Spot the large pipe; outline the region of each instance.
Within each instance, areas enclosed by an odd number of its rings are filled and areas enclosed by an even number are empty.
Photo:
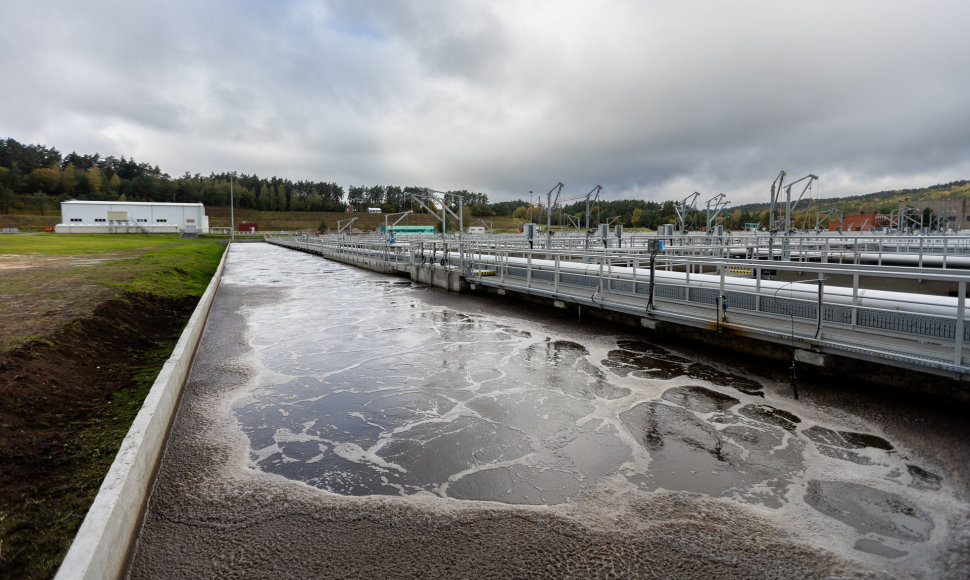
[[[847,262],[865,264],[884,264],[935,267],[940,267],[944,266],[955,268],[970,268],[970,257],[949,254],[945,256],[940,254],[925,253],[921,255],[912,253],[870,252],[862,252],[856,253],[853,249],[820,251],[797,251],[793,249],[790,255],[796,257],[807,258],[819,263],[826,254],[828,262],[833,263]],[[749,254],[749,249],[733,247],[729,249],[730,256],[745,257]],[[766,249],[756,249],[753,253],[754,257],[768,258],[769,254]]]
[[[858,306],[905,312],[950,316],[957,316],[957,298],[920,294],[866,289],[857,289]],[[754,294],[759,286],[761,295],[771,295],[814,302],[818,295],[817,280],[802,282],[783,282],[771,280],[757,280],[730,276],[724,283],[724,291]],[[826,303],[853,305],[853,288],[825,285],[823,298]],[[603,266],[560,261],[559,271],[594,276],[600,276]],[[688,273],[659,270],[655,274],[655,284],[687,285]],[[720,289],[720,275],[698,274],[689,274],[690,285],[694,287]],[[634,278],[634,267],[614,266],[609,269],[610,276],[628,280]],[[531,266],[534,270],[554,271],[554,262],[550,260],[532,259]],[[499,263],[526,267],[527,259],[510,257]],[[495,265],[494,255],[480,256],[479,261]]]
[[[914,293],[877,290],[825,285],[823,298],[826,303],[938,316],[957,317],[958,298]],[[815,302],[818,297],[817,279],[803,282],[785,282],[736,277],[727,277],[724,282],[723,290],[729,292],[766,295]],[[691,287],[721,290],[721,277],[716,275],[657,270],[655,274],[655,284],[685,286],[689,283]],[[507,256],[496,260],[495,254],[481,254],[469,251],[470,261],[493,265],[508,265],[520,267],[530,267],[530,259]],[[559,261],[559,272],[593,276],[602,276],[603,265]],[[626,280],[633,280],[635,268],[622,266],[610,266],[609,271],[610,276]],[[532,270],[556,272],[556,261],[532,258],[531,265]],[[344,246],[342,251],[368,255],[379,255],[382,250],[359,247],[353,248]],[[443,257],[449,262],[457,263],[459,252],[448,251]],[[772,268],[772,261],[748,265],[753,268]]]

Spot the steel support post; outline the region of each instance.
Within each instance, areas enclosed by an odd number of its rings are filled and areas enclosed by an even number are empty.
[[[958,284],[958,297],[957,318],[955,328],[955,350],[954,362],[961,365],[962,359],[962,350],[964,333],[965,317],[966,295],[966,281],[961,280]]]
[[[531,288],[532,270],[532,262],[533,256],[531,250],[528,254],[527,263],[527,277],[526,275],[527,288]]]

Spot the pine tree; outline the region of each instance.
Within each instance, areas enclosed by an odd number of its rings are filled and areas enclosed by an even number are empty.
[[[285,189],[283,185],[279,184],[276,189],[275,209],[278,211],[285,211],[287,208],[287,197]]]
[[[70,196],[72,196],[77,185],[77,178],[73,163],[68,163],[64,168],[61,177],[61,188],[64,193]]]
[[[257,199],[258,209],[265,211],[272,211],[273,199],[273,195],[269,186],[264,183],[261,187]]]
[[[92,190],[96,192],[101,192],[103,189],[103,177],[99,168],[95,165],[90,168],[86,173]]]

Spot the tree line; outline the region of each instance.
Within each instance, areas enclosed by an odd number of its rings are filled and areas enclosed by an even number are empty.
[[[269,211],[339,212],[351,210],[366,211],[366,207],[380,207],[385,213],[407,210],[425,211],[409,199],[408,194],[423,193],[426,188],[414,186],[354,185],[346,188],[334,182],[299,180],[243,174],[211,173],[207,176],[187,173],[174,178],[148,163],[140,163],[131,158],[72,153],[62,156],[58,149],[39,145],[26,145],[9,138],[0,140],[0,212],[6,213],[15,208],[36,211],[42,214],[54,209],[56,203],[69,199],[115,201],[202,203],[209,206],[229,206],[231,200],[237,207]],[[460,190],[465,206],[473,215],[491,215],[487,195]],[[457,205],[457,197],[449,196],[449,204]]]
[[[335,182],[299,180],[222,172],[207,175],[186,173],[173,179],[156,165],[138,162],[131,158],[71,153],[63,156],[56,148],[21,143],[9,138],[0,140],[0,214],[19,209],[43,214],[56,211],[58,202],[69,199],[112,201],[200,202],[208,206],[229,206],[231,198],[237,207],[267,211],[341,212],[379,206],[384,213],[409,210],[420,213],[427,211],[414,201],[414,196],[425,192],[425,187],[388,185],[353,185],[345,188]],[[587,219],[585,201],[555,207],[550,214],[540,203],[533,205],[523,199],[490,203],[486,194],[461,190],[450,192],[446,202],[457,212],[458,194],[462,197],[465,214],[475,217],[505,216],[568,228],[604,223],[651,229],[676,221],[675,201],[597,200]],[[836,208],[844,215],[877,211],[887,213],[902,199],[935,199],[970,196],[970,181],[959,181],[920,189],[900,190],[843,198],[832,198],[805,204],[799,225],[813,228],[815,216]],[[747,204],[725,210],[716,222],[728,229],[740,229],[749,223],[768,224],[768,204]],[[691,230],[700,230],[706,223],[705,211],[687,211],[686,227]]]
[[[58,202],[70,199],[82,200],[203,203],[208,206],[229,206],[231,201],[239,208],[268,211],[325,212],[364,211],[370,207],[379,207],[385,213],[409,210],[422,213],[427,211],[411,197],[425,193],[424,187],[388,185],[353,185],[346,188],[334,182],[300,180],[244,174],[212,173],[206,176],[187,173],[173,178],[155,165],[138,162],[132,158],[72,153],[63,156],[56,148],[21,143],[9,138],[0,140],[0,212],[8,213],[14,208],[43,214],[56,211]],[[564,227],[595,227],[599,222],[635,227],[652,228],[675,221],[674,201],[658,202],[639,200],[598,201],[591,209],[588,221],[584,202],[556,206],[550,215],[542,205],[519,200],[490,203],[486,194],[462,190],[449,192],[446,201],[456,212],[460,195],[465,214],[472,217],[506,216]]]

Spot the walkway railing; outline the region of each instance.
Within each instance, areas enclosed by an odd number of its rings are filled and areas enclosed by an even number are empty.
[[[463,241],[426,237],[392,244],[379,238],[339,237],[276,238],[274,243],[327,255],[368,256],[404,270],[422,264],[459,270],[466,282],[551,298],[580,305],[608,309],[657,321],[669,322],[769,340],[821,353],[833,353],[970,378],[966,345],[970,340],[970,326],[966,319],[966,297],[970,273],[956,269],[827,262],[788,261],[731,257],[731,251],[707,256],[674,251],[651,256],[649,242],[657,236],[629,237],[620,247],[587,245],[586,239],[564,238],[530,249],[523,237],[495,237]],[[948,296],[871,289],[865,281],[878,279],[882,287],[904,287],[930,283],[950,290]],[[967,257],[967,246],[947,239],[924,241],[921,248],[924,258],[930,249],[948,252],[951,259]],[[890,245],[858,239],[858,244],[892,256]],[[890,242],[893,249],[908,250],[915,248],[903,237]],[[799,255],[808,255],[807,244],[798,249]]]

